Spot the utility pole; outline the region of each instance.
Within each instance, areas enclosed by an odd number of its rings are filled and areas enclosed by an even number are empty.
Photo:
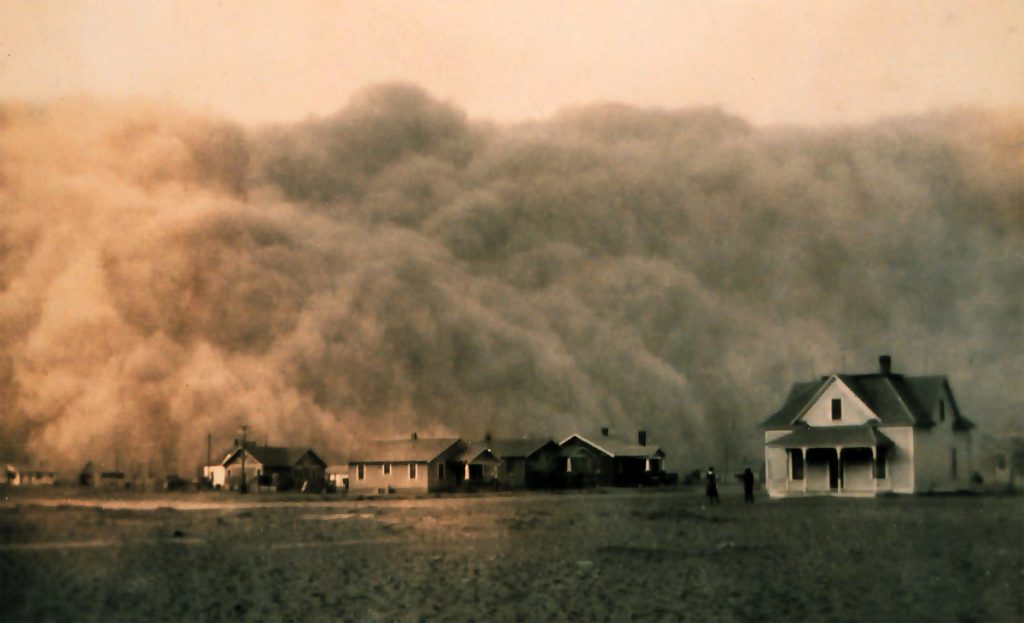
[[[207,454],[206,465],[204,471],[204,476],[212,489],[212,467],[211,463],[212,445],[212,436],[209,432],[208,435]]]
[[[247,480],[245,464],[246,444],[246,438],[248,425],[242,425],[243,438],[241,452],[242,450],[242,459],[241,463],[242,477],[240,491],[243,494],[247,492]]]

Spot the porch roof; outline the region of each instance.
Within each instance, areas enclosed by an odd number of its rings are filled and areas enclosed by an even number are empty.
[[[893,441],[883,433],[871,426],[825,426],[820,427],[797,429],[789,434],[769,442],[768,447],[802,448],[821,447],[889,447],[895,445]]]

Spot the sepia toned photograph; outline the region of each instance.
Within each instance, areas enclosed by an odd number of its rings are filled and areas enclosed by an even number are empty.
[[[1024,4],[1017,0],[650,0],[146,0],[0,0],[0,622],[685,622],[1024,623]]]

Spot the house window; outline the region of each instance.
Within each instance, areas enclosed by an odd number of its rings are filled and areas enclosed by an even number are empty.
[[[572,470],[572,461],[571,457],[567,457],[566,460],[566,472],[571,474]]]
[[[360,480],[365,480],[364,464],[360,463],[357,467],[357,479]]]
[[[645,464],[645,472],[650,472],[651,470],[651,461],[650,459],[646,459]]]
[[[382,471],[384,475],[390,475],[391,471],[391,464],[383,464],[382,467]]]
[[[835,421],[840,420],[842,416],[842,404],[841,399],[837,398],[831,401],[831,419]]]
[[[439,463],[438,466],[438,477],[440,480],[444,480],[445,476],[445,467],[444,463]]]
[[[886,479],[886,448],[878,448],[876,452],[876,458],[874,466],[874,475],[875,479]]]
[[[951,449],[951,477],[955,480],[957,477],[957,450],[955,447]]]
[[[791,464],[791,480],[804,480],[804,462],[802,452],[795,450],[790,450]]]
[[[939,416],[940,422],[945,420],[945,405],[944,400],[940,400],[939,407]]]
[[[415,463],[410,463],[409,468],[409,479],[414,481],[417,477],[417,469]]]

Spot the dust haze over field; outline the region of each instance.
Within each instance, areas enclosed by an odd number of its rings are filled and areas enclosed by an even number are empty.
[[[839,369],[868,371],[882,352],[893,353],[897,372],[949,373],[963,412],[984,427],[1020,426],[1022,362],[1024,117],[1014,113],[959,111],[835,128],[756,127],[716,109],[647,110],[609,104],[568,110],[550,119],[508,127],[477,120],[411,85],[388,85],[364,90],[334,116],[293,125],[247,128],[168,107],[124,101],[69,100],[49,105],[6,104],[0,110],[0,453],[73,468],[90,458],[112,466],[116,449],[122,469],[152,463],[164,470],[189,470],[205,456],[205,434],[229,441],[243,422],[272,443],[310,444],[341,456],[358,436],[560,434],[606,426],[629,436],[642,427],[667,448],[673,470],[758,453],[757,423],[779,405],[790,383]]]

